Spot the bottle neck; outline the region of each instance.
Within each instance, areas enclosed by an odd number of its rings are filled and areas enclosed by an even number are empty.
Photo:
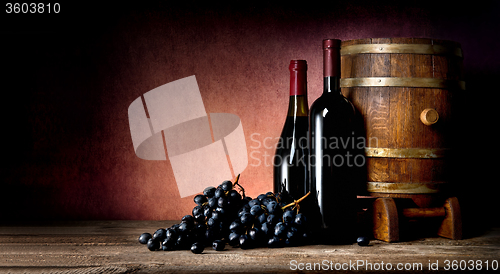
[[[341,94],[340,83],[340,77],[334,76],[325,76],[324,79],[324,88],[323,93],[336,93]]]
[[[307,95],[307,63],[303,60],[292,60],[289,67],[290,75],[290,96],[301,95]]]
[[[307,88],[307,64],[305,60],[292,60],[289,67],[290,75],[290,98],[289,103],[288,116],[308,116]]]
[[[307,97],[307,93],[304,95],[291,95],[289,101],[289,105],[288,112],[287,116],[295,117],[296,116],[308,116],[309,111]]]
[[[324,82],[324,93],[336,93],[340,94],[340,40],[332,39],[328,39],[323,41],[323,66]]]

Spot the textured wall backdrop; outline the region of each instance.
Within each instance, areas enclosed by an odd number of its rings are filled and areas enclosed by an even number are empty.
[[[63,219],[178,219],[191,211],[192,197],[180,199],[169,161],[144,161],[134,154],[126,112],[130,103],[145,92],[172,81],[192,75],[196,77],[207,112],[233,113],[241,117],[249,156],[249,165],[241,175],[241,181],[250,196],[272,190],[272,167],[258,162],[264,154],[273,155],[274,148],[250,149],[265,138],[279,136],[286,113],[288,101],[288,64],[291,59],[304,59],[308,61],[309,105],[322,93],[322,63],[321,41],[326,38],[350,39],[376,37],[424,37],[453,40],[462,44],[471,112],[483,117],[492,115],[491,103],[479,100],[493,96],[492,80],[499,77],[498,32],[498,4],[487,1],[459,4],[455,1],[437,6],[430,1],[406,1],[404,5],[348,1],[329,4],[285,7],[275,6],[213,6],[191,2],[177,6],[166,1],[147,4],[125,4],[117,6],[91,6],[87,4],[61,4],[61,14],[30,15],[26,14],[9,14],[3,17],[2,32],[3,104],[1,109],[3,156],[0,187],[0,221]],[[464,123],[463,134],[456,139],[464,148],[464,158],[457,162],[459,178],[474,185],[469,197],[486,195],[493,182],[486,179],[485,171],[494,165],[488,162],[485,145],[493,145],[491,128],[475,123]]]

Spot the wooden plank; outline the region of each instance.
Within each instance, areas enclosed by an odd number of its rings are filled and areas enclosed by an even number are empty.
[[[398,214],[395,202],[392,198],[379,198],[374,201],[373,206],[373,234],[374,238],[380,240],[388,242],[394,242],[399,241],[399,223]]]
[[[325,254],[329,254],[328,260],[335,264],[344,265],[353,252],[363,254],[363,260],[370,262],[379,262],[390,263],[394,266],[399,263],[422,263],[425,268],[429,261],[433,262],[447,258],[455,260],[469,260],[474,253],[474,260],[480,260],[484,266],[485,260],[497,260],[500,249],[500,229],[494,228],[488,232],[473,238],[456,241],[434,237],[421,238],[421,234],[413,235],[412,240],[407,242],[386,244],[379,241],[372,241],[370,247],[360,247],[355,244],[343,245],[318,245],[309,244],[304,246],[281,248],[259,248],[244,250],[227,246],[224,251],[215,251],[209,247],[200,255],[194,254],[187,250],[167,252],[163,251],[151,252],[137,241],[138,235],[144,232],[152,232],[161,227],[168,227],[180,221],[77,221],[73,222],[51,222],[23,224],[0,225],[0,273],[175,273],[223,272],[274,273],[291,272],[291,258],[300,263],[313,265],[325,259]],[[307,256],[297,256],[297,254],[307,254]],[[435,253],[438,246],[439,252]]]
[[[461,215],[460,206],[456,197],[452,197],[447,199],[445,203],[446,214],[444,219],[442,222],[440,227],[438,231],[438,235],[448,238],[456,240],[462,239],[462,220]]]

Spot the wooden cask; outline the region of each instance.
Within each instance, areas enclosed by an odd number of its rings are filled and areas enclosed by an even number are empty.
[[[447,167],[447,156],[451,148],[451,135],[454,96],[465,89],[463,78],[463,59],[461,47],[458,43],[450,41],[415,38],[372,38],[346,41],[342,42],[341,57],[341,86],[343,94],[348,98],[363,116],[366,130],[366,142],[367,190],[373,196],[411,198],[442,193],[449,182]]]

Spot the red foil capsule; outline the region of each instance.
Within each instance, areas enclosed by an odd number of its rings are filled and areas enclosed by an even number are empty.
[[[341,46],[341,40],[335,39],[327,39],[323,41],[323,47],[324,55],[323,53],[324,60],[323,65],[324,63],[324,77],[340,77],[340,55],[339,50]]]
[[[290,75],[290,96],[301,95],[305,95],[307,91],[307,80],[306,76],[307,70],[307,62],[304,60],[291,60],[289,65]]]

